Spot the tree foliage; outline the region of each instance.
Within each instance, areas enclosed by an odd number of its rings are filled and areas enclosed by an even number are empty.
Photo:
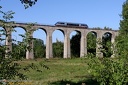
[[[103,51],[103,56],[106,57],[111,57],[112,53],[111,46],[112,46],[111,41],[111,37],[112,37],[110,33],[105,33],[102,38],[102,45],[103,49],[102,53]]]
[[[46,52],[46,48],[45,50],[46,46],[44,44],[43,40],[39,39],[36,39],[36,37],[33,41],[33,47],[34,45],[33,49],[34,53],[34,58],[45,58]]]
[[[53,45],[53,57],[63,58],[63,42],[56,40],[55,44],[54,42]]]
[[[17,47],[16,43],[15,45],[14,43],[13,46],[16,47],[15,51],[11,51],[5,52],[5,50],[8,50],[8,46],[6,45],[1,45],[1,41],[0,44],[0,84],[3,84],[3,83],[7,84],[7,82],[4,82],[2,83],[1,80],[5,80],[6,81],[6,80],[15,79],[27,79],[27,77],[22,73],[19,72],[22,70],[26,70],[27,72],[29,68],[31,68],[39,71],[41,72],[43,72],[39,70],[37,66],[33,64],[33,63],[27,66],[21,67],[20,63],[18,62],[17,61],[16,56],[20,57],[22,55],[22,51],[23,49],[25,50],[29,50],[29,51],[31,50],[30,45],[29,45],[32,40],[31,36],[29,36],[29,32],[28,31],[25,35],[21,35],[23,38],[23,42],[19,42]],[[13,16],[14,12],[10,11],[6,12],[3,12],[0,8],[0,12],[1,16],[0,17],[3,17],[0,20],[1,27],[5,27],[5,28],[7,27],[12,28],[12,22],[5,22],[13,18]],[[1,35],[9,36],[11,36],[4,31],[6,30],[0,30],[0,41],[6,40],[2,38]],[[40,64],[42,67],[43,65],[43,67],[48,69],[48,67],[42,64]],[[31,28],[31,26],[33,24],[30,24],[26,27]],[[7,41],[10,42],[12,42],[12,40]],[[1,9],[1,5],[0,7]],[[29,29],[31,30],[33,29]],[[22,60],[21,58],[20,60]]]
[[[122,8],[123,8],[122,11],[122,20],[120,22],[120,26],[119,35],[116,40],[116,47],[118,55],[119,56],[115,56],[116,58],[117,59],[106,58],[98,59],[100,58],[95,58],[89,59],[92,61],[89,61],[89,72],[93,77],[96,81],[100,83],[100,85],[128,85],[128,65],[127,67],[128,63],[128,0],[126,0],[123,5]]]
[[[127,61],[125,61],[122,59],[117,59],[117,60],[109,58],[97,59],[99,58],[94,58],[90,59],[90,60],[88,64],[89,66],[89,73],[92,77],[93,79],[100,83],[100,85],[127,85],[128,81],[128,69],[127,65],[128,65]]]
[[[71,55],[74,57],[79,57],[80,55],[80,43],[81,35],[78,31],[77,34],[73,36],[72,37],[70,41],[71,45]]]
[[[121,13],[122,20],[120,22],[120,26],[119,35],[116,40],[117,45],[118,55],[122,57],[128,58],[127,56],[128,54],[127,50],[128,52],[128,0],[126,0],[126,3],[125,1],[122,7],[123,8],[122,11],[122,15]]]
[[[35,5],[35,3],[39,0],[20,0],[22,4],[24,4],[25,9],[26,8],[31,7],[34,5]]]
[[[96,56],[95,53],[96,55],[96,34],[92,32],[90,32],[89,34],[88,32],[87,39],[87,50],[88,54],[92,54]]]
[[[23,46],[23,42],[18,42],[17,44],[13,43],[12,44],[12,54],[13,58],[20,60],[21,59],[25,58],[26,54],[26,50],[24,44]]]

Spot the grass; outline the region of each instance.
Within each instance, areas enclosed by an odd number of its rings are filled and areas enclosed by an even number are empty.
[[[84,58],[75,58],[71,59],[48,59],[50,60],[44,59],[28,60],[26,60],[20,61],[21,65],[23,66],[33,63],[43,72],[39,72],[34,69],[29,69],[29,71],[20,71],[23,73],[27,76],[29,80],[34,81],[32,82],[36,85],[65,85],[69,83],[71,85],[80,85],[86,81],[88,77],[87,67],[88,65],[87,66],[88,59]],[[41,63],[47,66],[48,66],[49,69],[47,69],[43,67],[41,67]]]

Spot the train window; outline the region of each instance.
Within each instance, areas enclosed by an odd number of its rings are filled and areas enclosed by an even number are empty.
[[[81,26],[88,26],[85,24],[81,24]]]
[[[67,23],[67,26],[79,26],[79,24]]]
[[[61,22],[58,22],[58,24],[64,24],[66,23]]]

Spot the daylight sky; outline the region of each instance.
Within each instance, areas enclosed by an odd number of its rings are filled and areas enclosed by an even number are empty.
[[[36,22],[40,24],[44,24],[53,25],[57,22],[60,21],[68,22],[83,23],[87,24],[90,28],[95,27],[100,27],[102,28],[106,26],[111,28],[114,30],[118,30],[119,28],[119,23],[121,19],[120,15],[122,10],[122,5],[125,0],[38,0],[38,1],[33,7],[26,9],[24,8],[23,4],[20,3],[20,0],[1,0],[0,2],[0,6],[4,7],[2,9],[2,10],[7,11],[11,10],[15,12],[14,19],[12,19],[13,21],[24,22]]]

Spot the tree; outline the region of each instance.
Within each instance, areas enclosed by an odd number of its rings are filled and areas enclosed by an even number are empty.
[[[24,42],[18,42],[17,44],[13,43],[12,44],[12,50],[13,48],[12,53],[13,58],[20,60],[20,59],[25,58],[26,54],[26,50],[24,45],[22,43]]]
[[[24,7],[27,8],[32,6],[39,0],[20,0],[23,5],[24,3]]]
[[[63,42],[56,40],[55,44],[54,42],[53,45],[53,57],[63,58]]]
[[[7,79],[18,79],[16,78],[22,79],[26,79],[26,76],[18,71],[21,70],[27,70],[32,67],[36,65],[32,65],[34,64],[30,65],[23,67],[20,66],[18,62],[17,64],[17,59],[13,58],[12,55],[13,54],[10,50],[9,52],[2,52],[6,50],[4,49],[7,49],[7,46],[6,45],[4,46],[0,46],[0,80]],[[2,15],[3,19],[0,19],[0,21],[1,27],[5,27],[7,26],[11,28],[12,26],[11,24],[13,23],[9,22],[8,23],[4,21],[7,21],[13,18],[13,16],[14,12],[10,11],[6,12],[4,12],[0,9],[0,13],[4,14]],[[24,38],[25,41],[23,42],[26,43],[22,45],[27,45],[28,42],[26,42],[31,40],[31,38],[28,38],[27,33],[26,36]],[[6,34],[3,33],[1,34],[0,35],[4,35],[8,36],[10,35]],[[28,3],[22,2],[26,4],[29,3],[31,2],[26,2]],[[0,41],[3,40],[0,36]],[[32,1],[30,0],[23,0],[26,1]],[[10,42],[13,40],[9,40]],[[0,83],[1,84],[2,84],[1,80]],[[29,49],[28,46],[27,49]],[[2,7],[0,6],[1,9]],[[16,56],[18,55],[13,55]],[[47,66],[42,66],[45,67]],[[1,29],[0,31],[2,31]],[[4,54],[2,53],[6,53]],[[6,55],[6,58],[5,56]],[[12,57],[9,57],[10,56]]]
[[[90,32],[89,34],[88,32],[87,39],[87,52],[90,54],[91,53],[96,56],[95,53],[96,55],[96,34],[92,32]]]
[[[79,57],[80,55],[80,41],[81,35],[78,31],[77,34],[73,36],[72,37],[70,41],[71,43],[71,55],[74,57]]]
[[[122,20],[120,20],[120,29],[119,27],[120,31],[119,29],[119,35],[116,40],[117,45],[118,55],[122,57],[128,58],[127,56],[128,54],[128,0],[126,0],[126,3],[125,1],[122,7],[123,8],[122,11],[122,15],[121,13]]]
[[[103,56],[106,57],[111,57],[112,53],[111,48],[112,44],[111,43],[111,37],[112,37],[110,33],[105,33],[102,38],[102,42],[103,52]]]
[[[116,39],[116,47],[118,55],[116,59],[106,58],[99,59],[97,58],[91,59],[88,64],[89,64],[89,73],[92,74],[93,78],[98,82],[101,84],[99,85],[128,85],[128,65],[127,67],[128,63],[128,0],[126,0],[123,5],[122,8],[123,8],[122,11],[122,20],[120,22],[120,26],[119,35]]]
[[[34,58],[43,58],[44,57],[45,59],[46,51],[45,47],[47,47],[44,45],[44,41],[40,39],[36,39],[36,37],[33,41],[33,44],[34,48],[33,46],[34,54]]]

